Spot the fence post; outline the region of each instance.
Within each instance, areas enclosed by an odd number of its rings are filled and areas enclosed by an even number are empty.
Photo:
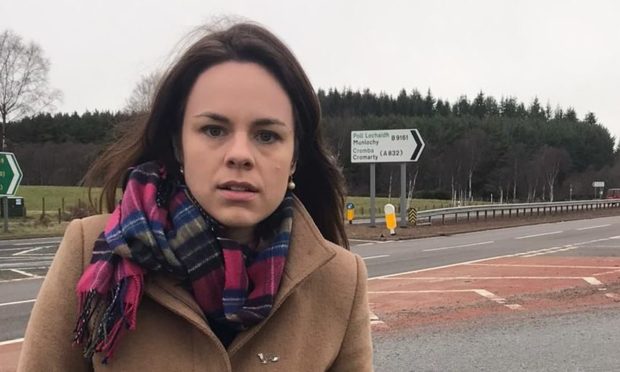
[[[45,197],[42,197],[42,214],[44,217],[46,209],[45,206]]]
[[[58,224],[62,223],[61,222],[61,208],[58,208]]]
[[[65,209],[65,200],[63,196],[61,199],[61,211],[64,215]]]

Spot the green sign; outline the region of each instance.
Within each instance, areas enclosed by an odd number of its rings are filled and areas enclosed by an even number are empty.
[[[0,152],[0,195],[14,195],[21,181],[23,174],[19,166],[13,153],[4,152]]]

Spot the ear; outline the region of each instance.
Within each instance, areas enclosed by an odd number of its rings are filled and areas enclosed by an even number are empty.
[[[296,163],[297,165],[296,161],[293,161],[293,162],[291,166],[291,171],[290,175],[292,176],[295,173],[296,169]]]

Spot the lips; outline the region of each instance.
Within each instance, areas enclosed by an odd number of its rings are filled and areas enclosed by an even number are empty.
[[[246,182],[229,181],[224,183],[217,186],[218,189],[233,191],[238,192],[258,192],[258,188],[251,184]]]
[[[258,188],[250,183],[244,182],[230,181],[218,185],[217,188],[218,194],[225,200],[231,202],[245,202],[250,201],[254,199],[258,193]]]

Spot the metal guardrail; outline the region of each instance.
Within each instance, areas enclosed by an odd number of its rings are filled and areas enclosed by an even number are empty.
[[[577,211],[584,211],[613,208],[620,208],[620,199],[598,199],[594,200],[585,200],[575,201],[531,203],[507,204],[497,204],[444,208],[420,211],[417,215],[418,224],[427,224],[440,219],[442,224],[449,220],[456,222],[463,219],[469,220],[474,219],[478,220],[483,219],[502,217],[536,216],[566,212]]]

